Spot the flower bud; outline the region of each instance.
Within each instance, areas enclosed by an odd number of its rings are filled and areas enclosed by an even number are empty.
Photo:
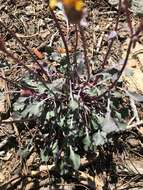
[[[67,17],[69,22],[73,24],[80,24],[81,20],[83,19],[85,15],[85,11],[84,4],[83,0],[51,0],[50,2],[50,6],[52,9],[55,8],[58,3],[61,3],[64,9],[65,14]]]

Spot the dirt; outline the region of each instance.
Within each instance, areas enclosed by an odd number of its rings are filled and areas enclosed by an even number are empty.
[[[27,190],[38,189],[42,190],[47,189],[94,189],[101,190],[106,189],[108,190],[143,189],[143,172],[142,168],[143,154],[143,131],[141,127],[143,123],[138,123],[142,121],[143,111],[142,105],[137,105],[138,117],[140,118],[137,125],[132,128],[132,120],[129,124],[130,128],[125,131],[113,135],[113,143],[106,145],[98,150],[95,156],[89,152],[88,158],[81,160],[81,166],[75,175],[63,179],[54,172],[54,165],[42,163],[39,154],[37,147],[31,145],[30,138],[38,142],[42,143],[40,131],[34,124],[26,127],[21,123],[14,123],[12,115],[10,111],[12,98],[12,93],[5,93],[0,99],[0,113],[1,118],[0,125],[0,189],[16,189]],[[52,47],[55,52],[65,53],[64,47],[58,31],[52,18],[46,1],[39,0],[27,1],[0,0],[0,18],[8,29],[14,32],[31,51],[34,54],[33,48],[39,49]],[[107,1],[96,1],[87,0],[88,14],[88,26],[85,30],[86,41],[88,49],[88,58],[94,72],[102,62],[108,48],[108,35],[114,28],[115,20],[117,16],[117,12],[116,8],[111,6]],[[131,90],[143,94],[142,83],[143,74],[142,72],[143,40],[141,35],[139,44],[136,45],[137,49],[132,51],[127,69],[135,71],[133,76],[123,75],[123,79],[124,87]],[[124,14],[119,23],[119,35],[112,48],[111,56],[105,69],[120,67],[119,62],[125,55],[126,45],[128,37],[128,28]],[[5,40],[6,47],[17,57],[25,63],[28,67],[33,68],[33,60],[27,51],[1,25],[0,28],[0,34]],[[2,77],[6,77],[17,82],[25,75],[26,71],[22,66],[18,66],[13,60],[6,55],[0,52],[0,64],[6,64],[11,65],[5,70],[1,68]],[[71,25],[68,32],[66,20],[58,9],[56,15],[62,28],[64,34],[67,38],[69,48],[73,54],[73,47],[75,44],[75,26]],[[0,90],[5,92],[10,91],[14,91],[16,88],[0,78]],[[24,148],[28,141],[31,149],[29,155],[23,152],[25,159],[22,160],[20,152]],[[47,58],[44,51],[42,60],[47,64],[51,64],[55,70],[56,61],[51,63]],[[135,17],[131,18],[135,27],[139,22],[139,19]],[[78,50],[82,52],[82,43],[80,39]],[[37,139],[33,136],[37,134]]]

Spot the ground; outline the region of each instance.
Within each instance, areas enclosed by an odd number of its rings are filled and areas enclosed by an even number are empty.
[[[67,21],[61,10],[57,9],[55,12],[68,45],[70,55],[74,57],[76,44],[75,35],[78,34],[78,46],[76,52],[77,69],[78,75],[82,80],[78,83],[75,78],[72,94],[70,93],[70,101],[67,100],[67,87],[64,82],[65,77],[64,72],[66,68],[66,63],[65,55],[66,51],[58,29],[50,12],[46,1],[24,1],[0,0],[0,20],[5,24],[0,26],[0,37],[3,37],[6,49],[13,55],[9,56],[5,51],[0,51],[0,139],[0,189],[23,189],[27,190],[34,189],[77,189],[118,190],[132,189],[135,190],[143,189],[143,108],[142,104],[143,100],[143,87],[142,83],[143,77],[142,67],[143,61],[143,34],[139,35],[135,48],[131,50],[126,67],[115,87],[106,95],[96,101],[96,95],[100,96],[117,77],[117,73],[121,68],[127,52],[130,37],[129,33],[130,31],[124,11],[121,15],[118,24],[118,35],[114,33],[116,21],[118,16],[118,8],[103,0],[98,1],[87,0],[86,2],[88,15],[87,20],[87,25],[84,29],[84,34],[86,46],[88,62],[91,70],[91,80],[85,83],[86,68],[83,64],[84,60],[84,52],[80,32],[76,33],[76,27],[73,25],[68,26]],[[34,72],[40,72],[36,62],[35,57],[45,70],[48,68],[50,78],[43,74],[42,77],[46,82],[52,80],[47,86],[55,92],[57,99],[53,101],[53,97],[50,91],[46,94],[45,88],[38,81],[40,75],[35,76]],[[134,29],[138,28],[141,18],[131,14],[132,25]],[[109,50],[110,40],[112,40],[114,34],[116,39],[112,45],[107,62],[104,67],[100,68]],[[98,88],[94,88],[95,81],[99,77],[95,74],[103,75],[96,84]],[[80,101],[80,108],[77,112],[78,107],[77,100]],[[45,113],[46,109],[46,120],[42,121]],[[27,104],[27,96],[31,97]],[[78,129],[74,128],[74,121]],[[33,70],[30,74],[28,68]],[[55,104],[57,109],[53,112]],[[65,122],[67,118],[67,124],[60,124]],[[25,46],[29,49],[31,53],[28,52]],[[14,35],[20,39],[20,43]],[[98,127],[102,126],[101,131]],[[71,58],[73,62],[75,58]],[[76,99],[79,95],[80,99]],[[67,132],[68,129],[71,133]]]

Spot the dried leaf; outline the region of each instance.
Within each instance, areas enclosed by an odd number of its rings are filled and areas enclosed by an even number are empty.
[[[32,49],[34,53],[37,57],[38,59],[42,59],[43,58],[43,54],[36,48],[34,48]]]

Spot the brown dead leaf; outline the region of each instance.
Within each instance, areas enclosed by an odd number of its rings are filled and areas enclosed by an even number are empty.
[[[143,135],[143,127],[141,127],[137,130]]]
[[[11,158],[12,154],[13,153],[7,152],[7,153],[5,157],[0,157],[0,160],[7,161]]]
[[[138,43],[137,44],[135,48],[134,48],[132,52],[132,56],[138,60],[140,64],[140,67],[143,67],[143,45]]]
[[[59,47],[58,49],[57,47],[57,52],[61,54],[62,54],[66,53],[66,49],[61,47]],[[68,48],[69,52],[73,52],[73,49],[70,45]]]
[[[34,186],[34,184],[35,183],[31,182],[27,184],[25,188],[25,190],[32,190]]]
[[[126,68],[127,73],[126,71],[123,76],[123,80],[125,81],[126,85],[128,88],[130,90],[134,92],[143,94],[143,73],[140,68],[137,60],[135,59],[129,59],[128,62],[129,63]],[[128,74],[129,71],[132,74]]]
[[[85,185],[88,185],[91,189],[102,190],[103,190],[103,188],[104,184],[102,178],[101,180],[98,176],[94,176],[96,177],[91,176],[88,174],[84,172],[79,171],[81,172],[79,172],[81,180],[80,182]]]
[[[0,183],[3,183],[5,179],[5,177],[1,172],[0,174]]]
[[[3,99],[1,100],[0,101],[0,113],[6,113],[5,100],[4,101],[5,97],[0,97]]]
[[[38,59],[42,59],[43,58],[43,54],[36,48],[34,48],[32,49],[34,53],[37,57]]]
[[[41,165],[39,168],[40,172],[48,172],[48,165]]]
[[[6,112],[5,101],[5,97],[6,96],[2,95],[0,97],[0,113],[5,113]],[[4,80],[0,78],[0,90],[3,91],[5,87],[5,81]]]
[[[37,154],[35,153],[37,152],[33,152],[30,156],[26,163],[27,167],[28,167],[32,166],[32,162],[33,163],[35,159]]]
[[[8,110],[11,105],[10,98],[9,94],[5,92],[9,91],[8,90],[8,86],[6,81],[0,78],[0,90],[4,92],[3,94],[0,94],[0,113],[7,113]],[[5,77],[5,73],[3,69],[0,69],[0,76],[1,74],[4,78]]]
[[[143,159],[137,160],[132,159],[130,160],[126,160],[126,165],[128,169],[133,171],[134,173],[138,174],[140,174],[138,173],[143,174]]]

